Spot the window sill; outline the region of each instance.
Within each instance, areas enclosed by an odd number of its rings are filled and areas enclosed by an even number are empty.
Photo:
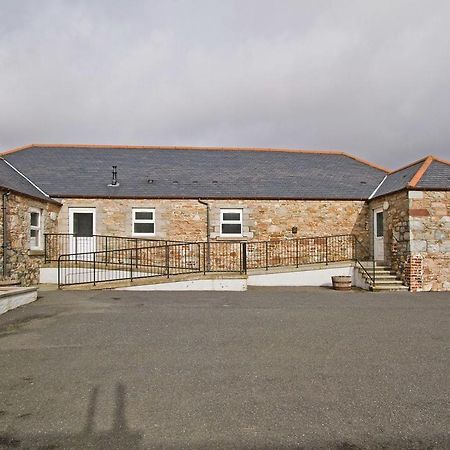
[[[245,236],[217,236],[216,239],[218,241],[245,241],[249,239]]]
[[[28,255],[31,256],[44,256],[45,253],[43,249],[31,249],[28,251]]]

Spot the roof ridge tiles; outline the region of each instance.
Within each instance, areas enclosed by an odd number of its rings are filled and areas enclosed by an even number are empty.
[[[407,187],[415,187],[421,179],[433,161],[433,157],[431,155],[427,157],[426,157],[419,169],[416,172],[407,185]]]
[[[101,144],[41,144],[33,143],[28,145],[10,149],[2,152],[0,156],[4,156],[26,149],[43,147],[52,148],[99,148],[112,149],[116,148],[121,149],[176,150],[211,151],[243,151],[293,153],[313,154],[336,155],[341,155],[349,158],[387,173],[391,171],[381,166],[342,151],[334,150],[316,150],[289,148],[255,147],[229,147],[207,146],[174,146],[154,145],[150,146],[136,145],[123,145]]]
[[[415,165],[425,161],[428,158],[426,157],[425,157],[420,158],[420,159],[410,163],[397,169],[393,170],[388,173],[388,175],[392,175],[393,174],[401,171],[411,167]]]

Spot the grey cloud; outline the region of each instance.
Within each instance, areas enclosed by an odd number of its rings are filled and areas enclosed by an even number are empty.
[[[450,159],[450,130],[448,123],[450,108],[450,60],[447,55],[450,44],[450,3],[441,0],[312,1],[200,1],[39,1],[0,0],[0,145],[2,149],[34,142],[90,143],[287,147],[344,150],[389,167],[396,167],[430,153]]]

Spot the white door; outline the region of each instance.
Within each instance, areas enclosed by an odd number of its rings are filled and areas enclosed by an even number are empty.
[[[381,209],[377,209],[373,211],[373,216],[374,222],[373,226],[374,242],[374,259],[377,261],[384,261],[384,212],[382,208]]]
[[[69,208],[69,233],[71,234],[70,239],[70,252],[77,254],[95,251],[95,208]],[[79,259],[83,259],[92,255],[79,256]]]

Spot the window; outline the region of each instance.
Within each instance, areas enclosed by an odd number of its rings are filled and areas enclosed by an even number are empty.
[[[220,209],[220,234],[223,236],[242,236],[242,209]]]
[[[133,208],[132,213],[132,234],[140,236],[145,235],[155,235],[155,209],[151,209]]]
[[[42,211],[38,209],[30,209],[30,249],[34,250],[43,248],[42,247]]]
[[[376,212],[376,237],[383,237],[384,233],[384,227],[383,220],[384,218],[382,210],[381,212]]]

